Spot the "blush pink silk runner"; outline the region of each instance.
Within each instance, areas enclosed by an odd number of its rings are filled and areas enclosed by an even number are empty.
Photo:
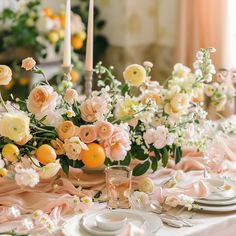
[[[93,196],[97,191],[105,189],[105,177],[103,173],[99,174],[87,174],[79,169],[71,169],[70,174],[67,178],[61,171],[57,177],[47,180],[41,181],[35,188],[21,187],[16,184],[14,180],[7,178],[0,178],[0,232],[16,229],[21,232],[25,232],[25,229],[22,224],[22,219],[39,209],[48,214],[55,224],[60,224],[65,216],[75,214],[74,209],[70,206],[74,196],[82,197],[86,195]],[[192,150],[185,150],[181,161],[175,166],[173,161],[170,161],[168,168],[161,169],[156,173],[149,176],[154,179],[164,179],[172,174],[172,172],[176,170],[183,170],[185,172],[193,170],[202,170],[207,167],[203,158],[203,154]],[[224,171],[236,172],[236,152],[235,137],[229,137],[221,140],[212,147],[213,153],[221,153],[222,161],[219,168],[224,168]],[[199,194],[207,194],[207,189],[202,182],[199,182],[182,188],[176,191],[180,193],[192,193],[192,197],[199,197]],[[17,218],[11,217],[9,214],[9,208],[13,206],[17,207],[21,211],[21,216]],[[46,231],[39,227],[34,228],[34,233],[37,233],[45,235],[51,235]],[[138,178],[134,178],[133,183],[134,189],[137,185]],[[214,156],[209,155],[209,158],[214,158]],[[191,187],[194,191],[190,191]],[[81,192],[81,186],[83,190]]]

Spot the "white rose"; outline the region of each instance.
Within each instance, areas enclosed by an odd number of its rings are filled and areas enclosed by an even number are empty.
[[[175,196],[168,196],[165,201],[165,204],[172,207],[177,207],[179,204],[179,199]]]
[[[56,163],[50,163],[40,169],[40,171],[39,175],[41,179],[47,179],[52,177],[56,175],[60,169],[61,168],[61,164],[60,166],[59,162],[54,162]]]
[[[147,178],[149,177],[145,177],[141,179],[140,179],[138,183],[138,187],[139,191],[147,193],[152,193],[154,190],[154,184],[152,180],[153,179]]]

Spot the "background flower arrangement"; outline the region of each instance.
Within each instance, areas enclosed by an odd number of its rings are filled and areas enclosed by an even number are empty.
[[[23,99],[28,92],[29,80],[30,74],[22,72],[18,65],[20,60],[28,56],[34,56],[39,61],[44,63],[51,62],[59,62],[58,57],[61,53],[62,45],[64,37],[65,15],[64,10],[56,12],[49,8],[41,8],[41,0],[27,0],[18,2],[16,9],[8,7],[3,10],[0,15],[0,24],[2,25],[0,33],[0,59],[1,63],[6,63],[12,68],[14,79],[5,87],[8,91],[8,94],[12,93],[17,95]],[[78,2],[78,4],[72,8],[72,40],[71,42],[73,51],[72,56],[73,69],[71,73],[72,81],[75,87],[77,87],[83,75],[83,58],[85,54],[85,47],[86,29],[88,13],[88,0]],[[99,50],[95,50],[95,59],[101,57],[100,53],[105,51],[108,44],[107,39],[97,33],[95,35],[95,49],[99,47]],[[102,28],[105,24],[104,20],[99,19],[99,12],[97,8],[95,8],[95,25],[98,29]],[[57,85],[61,83],[63,75],[63,71],[59,71],[58,74],[53,77],[53,82]],[[22,93],[19,93],[19,87],[22,87]],[[2,94],[8,99],[7,94]]]
[[[159,160],[166,167],[169,158],[173,157],[176,163],[180,161],[182,146],[193,145],[198,149],[204,147],[201,142],[191,142],[192,130],[202,125],[207,114],[199,104],[202,100],[202,95],[199,90],[203,91],[204,83],[210,81],[214,72],[209,59],[212,49],[201,49],[197,55],[201,54],[202,58],[201,66],[193,72],[188,68],[180,64],[175,65],[174,69],[165,87],[161,86],[156,82],[150,80],[150,74],[153,65],[149,62],[145,62],[143,66],[135,64],[127,67],[123,73],[125,84],[117,81],[112,73],[112,67],[108,68],[99,63],[93,71],[99,76],[98,86],[101,88],[97,91],[93,91],[89,98],[79,95],[75,89],[71,89],[70,76],[63,79],[64,91],[60,94],[51,87],[47,80],[37,85],[31,90],[27,100],[16,99],[6,103],[2,100],[3,106],[0,119],[1,149],[2,156],[1,163],[1,175],[7,175],[7,168],[9,171],[8,176],[14,176],[18,184],[32,186],[37,185],[39,178],[48,178],[55,175],[61,167],[68,174],[70,166],[77,168],[83,167],[94,168],[106,165],[120,164],[127,165],[134,164],[133,175],[142,175],[149,169],[157,171]],[[32,58],[28,58],[22,61],[22,68],[45,76]],[[0,80],[2,85],[6,85],[11,79],[11,69],[6,66],[1,66]]]

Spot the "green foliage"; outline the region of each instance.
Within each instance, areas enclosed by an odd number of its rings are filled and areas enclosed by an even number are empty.
[[[150,157],[151,164],[151,168],[153,171],[154,172],[157,170],[158,166],[158,159],[155,157]]]
[[[132,154],[129,152],[128,152],[124,160],[119,163],[122,165],[129,166],[130,163],[132,158]]]
[[[168,163],[168,158],[169,158],[168,154],[168,150],[167,147],[165,147],[161,149],[162,157],[162,163],[164,167],[166,167]]]
[[[150,161],[148,160],[142,163],[137,164],[133,170],[133,176],[139,176],[144,174],[149,169],[150,165]]]

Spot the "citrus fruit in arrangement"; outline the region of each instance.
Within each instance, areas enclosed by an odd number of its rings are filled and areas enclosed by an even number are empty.
[[[18,156],[20,152],[18,148],[15,144],[8,144],[4,145],[4,146],[2,150],[2,156],[7,160],[10,162],[15,162],[17,160],[17,156]]]
[[[36,151],[35,155],[37,159],[41,164],[46,165],[50,163],[52,163],[56,161],[57,154],[56,154],[55,150],[51,146],[47,144],[44,144],[40,146]]]
[[[89,150],[82,150],[80,154],[80,157],[84,165],[89,168],[95,168],[100,166],[104,163],[105,159],[105,152],[102,146],[96,143],[91,143],[87,145],[88,149]]]

